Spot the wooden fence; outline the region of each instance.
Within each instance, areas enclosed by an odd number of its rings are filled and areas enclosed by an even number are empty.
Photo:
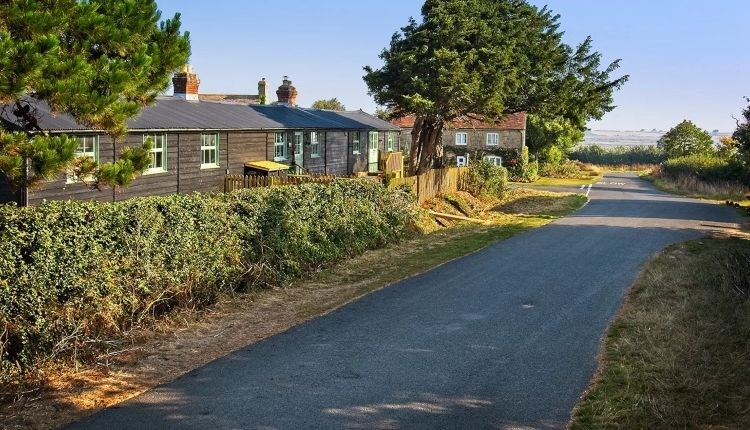
[[[463,189],[468,167],[450,167],[448,168],[432,169],[427,172],[420,175],[410,177],[391,179],[388,186],[393,187],[404,185],[411,186],[415,193],[420,204],[441,194],[455,192]]]
[[[241,189],[250,188],[275,186],[296,185],[307,183],[320,183],[327,184],[336,179],[345,179],[345,177],[326,175],[293,175],[272,176],[255,176],[229,175],[225,176],[224,187],[225,192],[229,192]]]

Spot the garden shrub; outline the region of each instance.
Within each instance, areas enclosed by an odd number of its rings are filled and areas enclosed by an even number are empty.
[[[538,177],[539,166],[536,160],[530,162],[528,147],[524,146],[521,152],[521,155],[518,159],[509,169],[510,180],[516,182],[523,182],[527,183],[536,181]]]
[[[471,164],[467,174],[465,185],[467,191],[476,196],[482,196],[482,195],[501,198],[507,187],[508,173],[506,169],[488,161],[482,159]]]
[[[47,357],[76,357],[82,359],[122,333],[152,321],[169,310],[199,308],[215,302],[220,297],[252,284],[275,285],[322,265],[402,237],[416,213],[413,197],[402,190],[392,190],[368,180],[343,180],[328,185],[310,184],[273,188],[257,188],[224,195],[176,195],[135,199],[116,203],[100,203],[76,201],[50,202],[29,209],[0,204],[0,387],[17,379]]]

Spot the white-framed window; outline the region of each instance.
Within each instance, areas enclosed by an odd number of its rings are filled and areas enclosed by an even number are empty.
[[[317,132],[310,132],[311,152],[311,157],[320,157],[321,153],[321,147],[319,139],[319,133]]]
[[[352,153],[355,154],[360,154],[361,152],[361,143],[360,132],[353,132],[352,149]]]
[[[201,168],[204,169],[220,167],[219,148],[219,133],[205,133],[201,135]]]
[[[91,157],[97,164],[99,161],[99,135],[94,135],[92,136],[77,136],[73,138],[78,139],[78,146],[75,152],[75,157]],[[66,180],[66,183],[70,184],[80,182],[80,179],[72,172],[68,172]]]
[[[275,133],[274,152],[274,161],[283,161],[287,159],[287,135],[284,131]]]
[[[389,152],[393,152],[394,150],[394,134],[392,133],[388,133],[387,138],[387,151]]]
[[[152,143],[152,148],[150,152],[151,160],[147,170],[146,170],[145,174],[150,174],[167,172],[167,134],[143,134],[143,140],[144,144],[150,138]]]
[[[499,145],[499,133],[487,133],[486,140],[486,145],[489,146],[495,146]]]
[[[467,145],[468,139],[468,134],[464,132],[457,132],[455,136],[455,144],[458,145],[463,146]]]
[[[304,141],[302,132],[295,132],[294,135],[294,153],[296,157],[302,157],[303,153],[303,143]]]
[[[493,164],[497,166],[502,166],[502,157],[493,155],[488,155],[484,157],[484,160],[488,161]]]

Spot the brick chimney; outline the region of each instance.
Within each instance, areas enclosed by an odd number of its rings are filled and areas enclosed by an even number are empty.
[[[296,101],[298,93],[288,76],[284,76],[282,85],[280,86],[276,92],[278,99],[278,104],[292,106],[296,106]]]
[[[258,104],[264,105],[269,103],[269,95],[267,83],[266,79],[262,78],[258,83]]]
[[[174,97],[192,101],[198,101],[199,87],[200,81],[197,75],[193,71],[191,65],[187,64],[182,67],[181,71],[175,74],[172,79],[174,91]]]

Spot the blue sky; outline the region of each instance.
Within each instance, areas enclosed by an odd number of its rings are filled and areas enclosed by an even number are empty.
[[[620,73],[631,75],[631,80],[615,97],[618,108],[590,126],[595,129],[632,130],[667,129],[686,118],[709,130],[731,131],[734,127],[733,115],[738,116],[744,104],[742,96],[750,95],[750,59],[745,34],[750,17],[750,8],[745,0],[531,0],[539,6],[546,4],[560,15],[566,41],[573,45],[591,34],[596,49],[604,55],[605,61],[622,58]],[[201,92],[236,93],[257,93],[257,80],[266,76],[274,91],[284,75],[289,75],[299,91],[299,105],[309,106],[315,99],[337,97],[349,108],[373,112],[376,107],[361,78],[363,65],[379,66],[378,54],[388,43],[392,34],[407,22],[409,16],[418,17],[422,2],[417,0],[288,0],[284,1],[238,0],[196,1],[156,0],[165,18],[177,11],[182,12],[183,28],[191,32],[192,52],[191,63],[201,79]]]

